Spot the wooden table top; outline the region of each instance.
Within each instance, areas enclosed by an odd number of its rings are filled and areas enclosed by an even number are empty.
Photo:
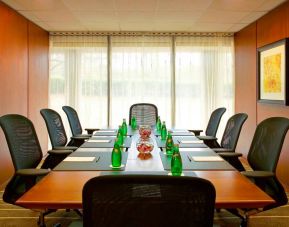
[[[101,171],[51,171],[51,172],[27,192],[19,199],[17,200],[16,204],[27,208],[36,209],[69,209],[78,209],[82,208],[82,189],[84,185],[88,180],[101,174]],[[212,182],[216,190],[216,208],[261,208],[269,204],[274,203],[274,200],[256,186],[245,177],[237,171],[227,170],[226,171],[220,170],[213,171],[211,170],[204,170],[200,171],[184,171],[184,175],[191,175],[193,174],[198,177],[204,178]],[[163,167],[159,154],[160,150],[156,145],[152,152],[152,157],[148,160],[141,160],[138,155],[139,155],[134,142],[133,142],[130,149],[128,151],[128,158],[124,173],[136,172],[140,174],[152,171],[162,174],[167,174]],[[208,148],[192,148],[191,151],[204,151],[208,152]],[[94,152],[94,148],[88,148],[77,152]],[[134,136],[133,141],[139,138]],[[111,171],[104,171],[105,173],[109,173]],[[110,152],[106,150],[103,152]],[[114,174],[118,174],[116,171]]]
[[[36,185],[19,199],[16,204],[27,208],[36,209],[54,208],[56,209],[75,208],[79,209],[82,208],[82,190],[83,186],[89,179],[100,175],[101,172],[93,171],[53,171]],[[201,177],[207,179],[212,182],[216,190],[216,208],[260,208],[265,206],[274,202],[271,198],[238,172],[236,171],[194,171],[197,177]]]

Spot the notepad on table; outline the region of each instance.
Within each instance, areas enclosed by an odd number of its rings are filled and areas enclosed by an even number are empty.
[[[183,140],[178,142],[181,142],[179,143],[188,144],[193,144],[191,143],[196,144],[201,144],[204,142],[201,140]]]
[[[112,133],[117,131],[114,130],[100,130],[96,132],[105,133]]]
[[[90,162],[94,161],[95,157],[68,157],[63,160],[63,161],[74,162]]]
[[[85,142],[99,143],[108,143],[112,140],[89,140]]]
[[[211,151],[211,149],[209,148],[203,148],[193,147],[195,148],[189,147],[180,147],[179,150],[180,152],[193,151],[191,152],[198,151]]]
[[[204,162],[215,161],[224,161],[221,157],[217,156],[193,156],[192,159],[194,161]]]

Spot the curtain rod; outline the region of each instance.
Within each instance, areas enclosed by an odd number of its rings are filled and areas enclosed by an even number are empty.
[[[135,31],[137,32],[127,31],[118,32],[116,31],[105,31],[101,32],[85,31],[53,31],[49,33],[52,36],[93,36],[91,35],[100,36],[157,36],[155,35],[162,36],[185,36],[206,37],[230,37],[234,36],[234,33],[218,32],[141,32]]]

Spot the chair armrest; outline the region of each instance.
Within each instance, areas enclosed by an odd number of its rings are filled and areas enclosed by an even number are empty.
[[[219,154],[222,158],[226,159],[235,158],[241,157],[243,155],[242,153],[232,152],[221,152],[219,153],[218,151],[218,156]]]
[[[90,138],[90,136],[76,135],[78,136],[72,136],[71,139],[78,140],[85,140]]]
[[[47,175],[50,171],[50,169],[21,169],[17,170],[15,174],[21,176],[42,176]]]
[[[74,150],[62,149],[64,150],[48,150],[47,154],[48,153],[51,155],[68,155],[72,153],[73,153]]]
[[[275,175],[275,173],[274,172],[266,171],[242,171],[241,173],[245,176],[249,178],[267,178],[274,177]]]
[[[79,134],[72,137],[81,138],[87,139],[91,138],[92,134]]]
[[[203,133],[203,130],[198,130],[190,129],[187,131],[192,132],[193,132],[195,136],[199,136],[202,131]]]
[[[85,130],[86,130],[88,134],[93,134],[94,131],[98,131],[100,129],[98,128],[85,128]]]
[[[74,150],[78,149],[78,147],[72,146],[60,146],[58,147],[54,147],[53,150],[71,150],[76,151]]]
[[[219,153],[234,152],[234,149],[222,148],[212,148],[214,152]]]
[[[217,141],[217,138],[212,136],[197,136],[197,138],[201,139],[199,140],[208,141]]]
[[[204,144],[205,144],[210,148],[219,148],[221,147],[217,141],[217,138],[212,136],[195,136],[204,142]]]

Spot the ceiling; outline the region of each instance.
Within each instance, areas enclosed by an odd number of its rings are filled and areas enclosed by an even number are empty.
[[[2,1],[39,26],[48,31],[135,31],[162,32],[166,31],[171,32],[237,32],[252,22],[256,20],[286,0],[2,0]]]

